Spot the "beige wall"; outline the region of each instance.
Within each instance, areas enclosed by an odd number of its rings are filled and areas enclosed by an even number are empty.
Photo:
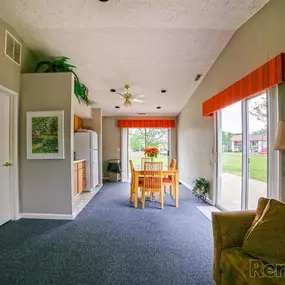
[[[179,116],[178,125],[178,152],[180,175],[180,179],[186,183],[191,185],[194,178],[198,176],[204,176],[213,181],[214,175],[213,146],[214,136],[214,126],[213,117],[202,117],[202,102],[211,97],[228,86],[241,78],[281,52],[285,52],[285,19],[284,15],[285,7],[285,0],[272,0],[262,9],[240,28],[236,32],[221,54],[185,106]]]
[[[73,190],[72,176],[73,170],[73,115],[71,99],[73,95],[73,77],[71,73],[50,73],[46,74],[23,74],[21,77],[21,94],[19,120],[19,157],[20,201],[20,213],[67,214],[72,215]],[[28,111],[51,111],[53,110],[64,110],[64,135],[65,159],[55,160],[27,160],[26,155],[26,115]]]
[[[104,176],[107,176],[106,169],[107,165],[107,161],[111,159],[121,159],[121,131],[118,125],[117,121],[120,119],[133,119],[135,118],[140,119],[142,118],[134,117],[103,117],[102,125],[103,151],[103,168]],[[177,158],[177,129],[173,128],[171,131],[171,158]],[[176,120],[176,118],[156,117],[152,119],[172,119]],[[142,119],[151,119],[153,118],[145,117]]]
[[[27,47],[16,32],[8,25],[0,19],[0,84],[4,86],[17,92],[19,92],[20,88],[20,73],[28,72],[33,71],[37,58]],[[6,29],[19,40],[22,44],[22,62],[21,67],[15,63],[6,56],[4,51],[5,47],[5,33]]]
[[[84,119],[83,122],[83,128],[90,128],[98,133],[99,141],[98,148],[99,146],[99,181],[102,185],[103,181],[103,175],[102,156],[102,109],[100,108],[96,108],[92,109],[92,119]]]

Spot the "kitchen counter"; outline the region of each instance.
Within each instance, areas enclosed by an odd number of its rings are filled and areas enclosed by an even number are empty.
[[[78,163],[86,161],[86,159],[82,159],[78,160],[74,160],[73,163]]]

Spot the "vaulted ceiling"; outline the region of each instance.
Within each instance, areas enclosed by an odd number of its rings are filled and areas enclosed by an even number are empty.
[[[105,3],[93,0],[10,0],[0,2],[0,17],[14,28],[33,51],[51,56],[68,56],[73,64],[77,66],[77,72],[82,82],[88,86],[91,98],[96,102],[96,107],[103,107],[103,115],[135,115],[140,112],[150,115],[177,115],[186,103],[203,78],[199,82],[194,81],[196,74],[201,73],[205,75],[235,31],[239,27],[270,0],[116,0],[111,0]],[[123,87],[126,83],[131,85],[131,93],[143,93],[145,102],[128,108],[122,106],[119,97],[108,90],[114,88],[121,92]],[[160,92],[161,88],[168,90],[163,96]],[[120,105],[121,109],[115,109],[114,105]],[[160,110],[155,108],[161,106]]]

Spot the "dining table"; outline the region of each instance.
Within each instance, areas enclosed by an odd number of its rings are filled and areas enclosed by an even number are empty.
[[[175,207],[178,207],[179,203],[179,171],[176,169],[167,169],[162,171],[164,176],[172,177],[173,180],[174,178],[174,195],[173,197],[175,201]],[[134,199],[134,208],[137,208],[138,206],[138,193],[139,179],[140,177],[144,177],[144,170],[139,169],[135,169],[133,175],[134,175],[133,180],[134,178],[134,194],[135,192]]]

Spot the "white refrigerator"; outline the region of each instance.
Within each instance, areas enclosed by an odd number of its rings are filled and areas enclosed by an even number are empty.
[[[98,134],[92,130],[87,132],[80,132],[74,133],[74,149],[76,160],[82,159],[86,159],[86,191],[92,191],[99,183],[99,173],[98,150]]]

